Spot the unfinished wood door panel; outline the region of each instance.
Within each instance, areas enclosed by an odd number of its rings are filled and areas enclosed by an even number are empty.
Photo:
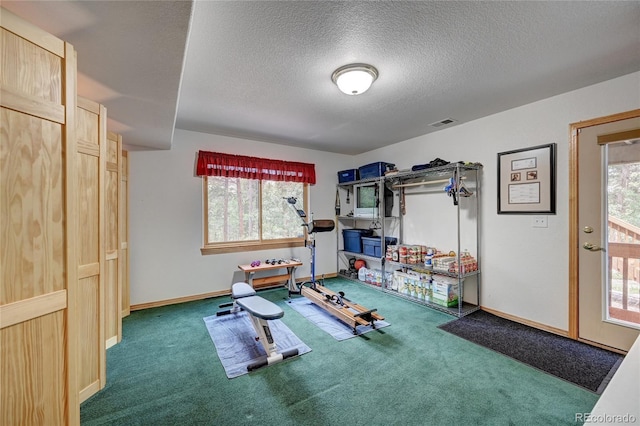
[[[2,222],[2,280],[3,284],[0,289],[0,298],[4,304],[26,299],[65,288],[64,275],[64,206],[62,202],[64,192],[62,174],[62,154],[61,149],[62,125],[3,108],[2,113]],[[39,134],[37,138],[32,137],[33,133]]]
[[[1,366],[2,370],[2,416],[0,424],[7,425],[63,425],[67,424],[63,400],[56,401],[56,397],[63,397],[66,393],[67,378],[65,374],[65,320],[64,310],[59,310],[50,314],[28,320],[2,329],[0,335],[0,344],[2,348]]]
[[[129,213],[128,207],[129,187],[129,165],[128,152],[123,149],[122,154],[121,175],[122,181],[120,199],[120,216],[121,238],[121,251],[120,255],[121,259],[122,279],[122,301],[121,316],[124,318],[130,314],[130,294],[129,271]]]
[[[76,118],[77,154],[77,191],[79,216],[76,222],[78,239],[78,276],[79,280],[78,305],[78,319],[79,375],[80,403],[104,387],[106,382],[105,307],[104,271],[105,260],[103,212],[104,204],[104,187],[106,128],[106,108],[89,100],[79,98]]]
[[[100,278],[97,274],[79,280],[78,303],[79,301],[78,324],[79,353],[78,358],[78,374],[80,402],[82,402],[99,390],[104,386],[101,375],[105,359],[104,352],[105,345],[103,335],[100,329],[100,314],[102,310],[100,294]],[[102,345],[98,339],[102,336]]]
[[[106,347],[108,348],[118,343],[119,342],[118,325],[119,311],[118,307],[119,295],[117,284],[118,266],[117,258],[110,259],[109,255],[107,255],[105,265],[105,325]]]
[[[71,45],[53,37],[4,9],[0,9],[0,125],[0,372],[0,425],[79,425],[79,393],[77,383],[77,275],[76,228],[73,224],[77,216],[77,200],[75,196],[76,156],[75,122],[76,96],[76,54]]]
[[[107,348],[121,341],[122,335],[122,322],[121,318],[122,296],[122,263],[120,259],[120,225],[119,220],[120,212],[119,208],[121,177],[122,141],[121,136],[107,131],[105,185],[105,246],[106,252],[105,275],[106,304],[105,319]]]

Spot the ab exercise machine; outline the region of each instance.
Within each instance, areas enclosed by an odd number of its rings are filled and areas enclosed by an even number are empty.
[[[357,334],[357,326],[371,326],[375,329],[375,320],[383,320],[385,318],[376,313],[377,309],[368,309],[346,298],[342,291],[335,293],[317,282],[315,276],[315,234],[319,232],[331,232],[335,227],[334,220],[306,220],[307,216],[304,211],[296,206],[297,201],[296,197],[285,197],[286,201],[302,220],[302,226],[306,226],[308,238],[305,242],[305,246],[310,249],[311,253],[310,265],[311,269],[311,280],[298,284],[289,282],[288,289],[289,294],[301,294],[315,304],[351,327],[354,334]]]

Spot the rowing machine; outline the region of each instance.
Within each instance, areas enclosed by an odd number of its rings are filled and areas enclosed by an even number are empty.
[[[335,224],[333,220],[317,220],[305,221],[306,216],[305,211],[296,207],[297,199],[293,197],[286,197],[287,202],[298,214],[308,231],[308,238],[305,242],[305,246],[311,250],[311,280],[302,283],[295,288],[290,282],[289,289],[289,298],[293,294],[300,294],[348,325],[353,328],[353,333],[357,335],[357,326],[362,325],[375,327],[375,320],[385,320],[382,316],[376,313],[376,309],[368,309],[345,298],[343,292],[335,293],[317,282],[315,275],[315,233],[320,232],[328,232],[334,230]]]
[[[368,309],[345,298],[343,292],[336,293],[320,284],[316,284],[315,287],[301,287],[301,294],[315,304],[328,312],[332,315],[348,325],[352,328],[353,334],[357,334],[357,327],[361,325],[375,327],[375,320],[385,320],[381,315],[377,314],[377,309]]]

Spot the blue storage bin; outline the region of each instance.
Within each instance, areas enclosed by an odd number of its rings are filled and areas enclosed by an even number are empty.
[[[342,183],[354,181],[359,179],[358,170],[356,169],[348,169],[350,170],[339,171],[338,173],[338,177],[339,183]]]
[[[378,177],[383,176],[389,165],[391,169],[396,166],[392,163],[380,162],[376,162],[360,167],[359,170],[360,179],[364,179]]]
[[[375,236],[369,237],[361,236],[362,244],[363,254],[370,256],[379,258],[382,257],[381,238],[380,236]],[[386,245],[392,245],[397,243],[397,239],[393,237],[385,237],[385,251],[386,249]]]
[[[368,236],[372,235],[373,230],[367,229],[343,229],[344,250],[349,252],[358,253],[362,253],[362,236]]]

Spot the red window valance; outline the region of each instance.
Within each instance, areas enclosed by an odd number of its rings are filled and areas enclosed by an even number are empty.
[[[314,164],[269,159],[204,151],[199,151],[198,155],[196,173],[199,176],[237,177],[249,179],[282,181],[299,182],[311,184],[315,184],[316,180]]]

